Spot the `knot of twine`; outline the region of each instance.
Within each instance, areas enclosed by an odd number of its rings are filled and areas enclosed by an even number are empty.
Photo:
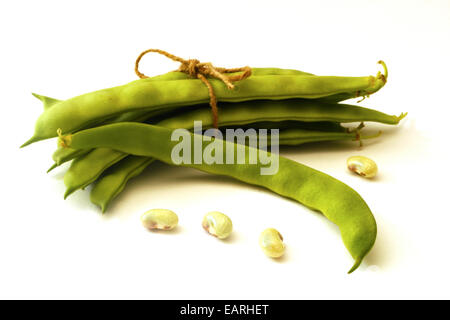
[[[213,124],[214,128],[218,128],[218,117],[217,100],[212,86],[207,77],[208,76],[221,80],[226,85],[229,90],[234,88],[233,82],[245,79],[251,75],[251,68],[247,66],[238,68],[226,68],[216,67],[208,62],[204,63],[196,59],[190,59],[186,60],[159,49],[148,49],[141,53],[136,60],[135,65],[135,72],[140,79],[149,78],[139,71],[139,64],[142,57],[146,54],[152,52],[163,55],[172,60],[180,63],[179,67],[176,71],[182,72],[199,79],[207,86],[210,99],[210,105],[212,110]],[[235,73],[237,72],[241,72],[243,73],[232,75],[225,75],[228,73]]]

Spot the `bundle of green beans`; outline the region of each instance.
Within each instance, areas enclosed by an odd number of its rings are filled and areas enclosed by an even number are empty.
[[[72,162],[64,177],[66,196],[95,182],[91,192],[91,201],[105,211],[112,200],[118,196],[130,179],[138,175],[155,160],[173,164],[169,153],[174,144],[169,137],[173,129],[181,128],[192,130],[195,121],[201,121],[204,129],[212,128],[212,122],[208,90],[201,81],[180,72],[172,72],[156,77],[138,80],[125,85],[93,92],[62,101],[35,94],[44,104],[44,111],[37,121],[34,134],[23,146],[42,140],[55,137],[60,133],[59,146],[53,155],[54,164],[48,171],[68,161]],[[362,135],[359,126],[353,130],[343,127],[342,123],[373,122],[395,125],[407,114],[393,116],[371,109],[340,103],[345,100],[359,96],[364,97],[374,93],[384,86],[387,79],[387,70],[384,63],[380,62],[384,68],[384,75],[380,72],[375,76],[355,77],[317,76],[303,71],[272,68],[252,68],[252,76],[235,84],[235,90],[228,90],[222,82],[214,79],[210,80],[219,103],[219,128],[280,128],[279,145],[298,145],[309,142],[348,140],[359,140],[372,137]],[[356,192],[344,184],[318,171],[281,157],[280,168],[275,179],[269,179],[255,172],[261,165],[252,166],[193,164],[187,165],[210,173],[227,175],[246,182],[266,187],[281,195],[295,199],[309,207],[320,211],[339,226],[345,244],[356,262],[350,271],[356,269],[372,246],[376,237],[376,223],[368,207]],[[248,146],[233,144],[234,148],[248,150]],[[291,179],[297,179],[298,186],[293,189]],[[201,135],[192,135],[193,139],[203,139]]]

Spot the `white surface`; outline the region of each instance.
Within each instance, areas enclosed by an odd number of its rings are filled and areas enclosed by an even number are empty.
[[[449,248],[450,212],[448,203],[449,157],[448,149],[450,1],[308,1],[308,5],[293,1],[259,1],[215,2],[86,1],[17,1],[4,3],[0,11],[2,116],[1,135],[2,150],[1,165],[2,170],[0,228],[0,298],[341,298],[449,298]],[[133,63],[140,51],[151,47],[164,49],[182,57],[195,57],[219,66],[273,66],[300,69],[318,74],[365,75],[378,71],[376,60],[385,59],[390,72],[387,86],[361,104],[392,114],[410,113],[398,128],[370,125],[374,129],[383,128],[384,135],[358,151],[356,144],[325,144],[283,149],[284,155],[325,172],[349,184],[365,198],[377,219],[379,232],[375,246],[359,270],[350,276],[345,273],[353,262],[342,243],[337,228],[321,216],[292,201],[284,199],[261,189],[183,168],[172,168],[161,164],[153,165],[141,176],[133,180],[105,216],[90,203],[88,192],[78,192],[64,202],[63,168],[46,175],[55,141],[47,141],[19,150],[18,146],[29,137],[42,106],[30,93],[35,92],[61,99],[134,80]],[[180,217],[180,229],[168,234],[147,232],[140,226],[139,215],[146,210],[159,207],[173,209]],[[225,212],[234,220],[235,232],[231,240],[222,242],[207,235],[200,226],[204,213],[213,210]],[[269,225],[281,231],[288,247],[287,256],[279,263],[266,258],[258,247],[258,234]],[[348,173],[345,166],[346,157],[361,153],[376,160],[380,169],[380,176],[372,182]],[[178,67],[163,57],[151,55],[144,58],[141,69],[148,74],[159,74]]]

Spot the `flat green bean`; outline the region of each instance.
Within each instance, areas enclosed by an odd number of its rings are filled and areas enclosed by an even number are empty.
[[[52,156],[53,161],[56,162],[46,171],[49,172],[64,163],[79,157],[83,156],[92,151],[93,150],[75,150],[70,148],[66,148],[58,147],[55,151]],[[148,117],[155,117],[161,114],[162,109],[155,112],[144,112],[146,113],[138,112],[124,114],[112,120],[103,124],[113,123],[134,121],[139,122],[145,121]]]
[[[102,176],[98,178],[90,193],[90,198],[91,202],[99,206],[104,213],[113,199],[117,197],[124,188],[129,180],[139,175],[148,165],[152,163],[155,159],[146,157],[129,155],[118,163],[109,168]],[[298,145],[311,142],[364,139],[371,137],[359,136],[357,132],[346,132],[346,129],[337,124],[333,123],[316,122],[303,124],[296,122],[297,128],[291,128],[280,131],[279,136],[279,145]],[[267,128],[267,123],[256,123],[251,127],[256,128]],[[272,140],[269,133],[266,145],[270,145]],[[305,125],[305,129],[297,129],[303,125]],[[321,128],[323,131],[316,131]],[[327,129],[330,131],[325,131],[322,129]]]
[[[90,193],[90,201],[94,204],[98,205],[104,213],[113,199],[117,197],[122,191],[129,180],[138,175],[149,165],[155,161],[155,159],[150,157],[136,156],[130,155],[115,165],[108,169],[104,176],[100,177],[93,187]]]
[[[115,150],[104,148],[98,148],[78,158],[74,159],[69,169],[65,174],[64,178],[64,182],[66,186],[66,191],[63,198],[65,199],[76,190],[85,188],[89,184],[97,179],[104,170],[127,156],[126,154]]]
[[[58,147],[55,151],[52,156],[53,161],[54,161],[56,166],[58,166],[66,162],[82,156],[90,152],[92,150],[78,150],[69,148],[65,148],[58,146]]]
[[[302,121],[288,120],[274,122],[270,121],[259,121],[246,124],[234,125],[228,126],[224,126],[220,127],[221,131],[225,129],[239,129],[237,128],[247,129],[251,128],[258,129],[278,129],[283,131],[287,129],[298,129],[315,131],[338,132],[346,132],[347,128],[343,127],[339,122],[323,121],[306,122]]]
[[[223,155],[226,155],[228,148],[232,148],[236,154],[243,151],[246,157],[245,164],[195,164],[191,158],[191,163],[181,163],[181,165],[194,168],[209,173],[228,176],[247,183],[264,187],[280,195],[294,199],[308,207],[322,212],[328,219],[339,227],[344,244],[355,261],[349,273],[353,272],[361,263],[374,244],[377,232],[376,222],[368,206],[358,193],[342,182],[324,173],[283,157],[279,157],[279,169],[274,175],[261,175],[261,169],[265,166],[258,160],[257,164],[250,164],[249,158],[250,148],[240,145],[225,141],[223,145]],[[172,130],[162,127],[139,123],[118,123],[81,131],[74,134],[60,137],[60,141],[65,145],[76,149],[97,148],[109,148],[133,155],[152,157],[172,165],[172,151],[179,141],[171,141]],[[192,148],[191,155],[195,154],[195,145],[201,145],[205,148],[203,135],[189,134]],[[260,150],[260,155],[264,154],[268,157],[268,153]]]
[[[37,120],[33,137],[23,144],[22,147],[37,141],[55,137],[57,129],[61,129],[62,133],[74,132],[90,126],[97,125],[101,122],[129,111],[148,111],[181,106],[188,107],[209,102],[209,91],[200,79],[168,81],[147,81],[143,79],[125,85],[89,93],[60,102],[45,110]],[[355,77],[289,75],[272,75],[252,77],[236,82],[234,90],[228,90],[224,83],[215,79],[210,80],[218,101],[227,102],[236,102],[261,99],[277,100],[295,98],[316,99],[343,93],[365,96],[377,91],[386,84],[387,69],[385,68],[386,76],[379,72],[377,76]]]

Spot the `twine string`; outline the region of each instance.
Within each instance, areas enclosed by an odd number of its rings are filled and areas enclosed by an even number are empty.
[[[212,111],[213,124],[214,128],[218,128],[218,116],[217,99],[212,86],[207,76],[221,80],[226,85],[228,89],[234,89],[234,85],[233,82],[242,80],[248,78],[251,74],[251,68],[247,66],[238,68],[228,68],[216,67],[208,62],[201,62],[196,59],[188,59],[188,60],[178,57],[163,50],[157,49],[149,49],[142,52],[137,58],[135,64],[135,72],[140,79],[149,78],[139,71],[139,64],[143,56],[151,52],[160,54],[172,60],[181,63],[177,71],[185,73],[192,77],[200,79],[207,87],[210,99],[210,104]],[[227,73],[239,73],[234,75],[227,75]]]

